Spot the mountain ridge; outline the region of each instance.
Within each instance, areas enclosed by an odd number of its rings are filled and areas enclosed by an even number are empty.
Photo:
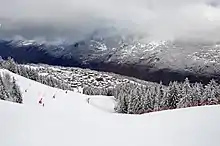
[[[12,40],[8,41],[4,40],[0,40],[0,54],[2,58],[6,58],[10,56],[20,63],[44,63],[53,65],[70,66],[94,69],[97,70],[113,72],[138,78],[150,81],[158,82],[162,81],[166,84],[170,81],[174,80],[181,81],[188,77],[193,82],[202,82],[206,83],[213,78],[220,82],[219,72],[220,74],[220,52],[218,51],[220,47],[218,43],[208,43],[204,42],[200,43],[194,42],[190,43],[178,41],[153,41],[146,43],[133,39],[122,39],[111,37],[106,38],[88,39],[71,44],[64,43],[56,44],[56,45],[48,43],[41,43],[31,40]]]

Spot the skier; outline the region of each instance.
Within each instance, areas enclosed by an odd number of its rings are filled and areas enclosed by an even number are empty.
[[[90,99],[91,98],[87,98],[87,102],[89,103]]]
[[[42,98],[39,100],[39,104],[42,104],[43,103]]]
[[[53,95],[53,99],[55,99],[55,95]]]

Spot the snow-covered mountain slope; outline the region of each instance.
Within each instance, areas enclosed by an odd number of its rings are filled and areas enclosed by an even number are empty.
[[[197,41],[193,42],[185,41],[143,41],[142,39],[130,37],[110,36],[106,37],[90,37],[84,40],[72,43],[62,43],[58,44],[44,43],[39,43],[32,40],[0,41],[0,56],[6,58],[10,56],[14,58],[16,61],[24,63],[44,63],[53,65],[70,66],[87,68],[117,73],[128,76],[136,77],[145,80],[158,82],[162,81],[166,84],[175,80],[182,81],[187,77],[192,81],[207,83],[211,79],[213,78],[220,81],[219,73],[220,74],[219,46],[219,42],[201,42]]]
[[[120,146],[124,145],[129,146],[144,146],[148,145],[155,146],[213,146],[219,146],[220,143],[218,137],[220,133],[219,119],[220,110],[220,106],[214,106],[200,107],[160,112],[141,115],[127,115],[112,113],[111,109],[114,102],[111,97],[93,96],[88,96],[68,91],[67,94],[65,91],[43,85],[19,76],[12,74],[16,79],[23,92],[26,88],[28,91],[23,93],[24,103],[21,105],[4,101],[0,101],[0,114],[1,118],[0,123],[0,145],[9,146],[21,145],[24,146],[46,146],[50,145],[55,146],[67,146],[71,145],[84,146],[92,145],[90,146],[113,146],[111,145]],[[37,103],[42,96],[45,106],[43,107]],[[55,93],[56,95],[55,99],[51,98]]]

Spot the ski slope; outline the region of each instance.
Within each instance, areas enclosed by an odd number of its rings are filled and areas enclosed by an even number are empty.
[[[112,97],[96,96],[88,96],[68,91],[67,94],[65,91],[49,87],[22,77],[12,74],[16,78],[18,83],[21,87],[23,93],[24,103],[23,105],[4,101],[0,101],[0,145],[3,146],[219,146],[220,144],[219,138],[220,132],[220,106],[211,106],[183,109],[159,112],[141,115],[130,115],[113,113],[114,101]],[[38,103],[41,97],[43,99],[44,107]],[[53,97],[55,94],[55,100]]]

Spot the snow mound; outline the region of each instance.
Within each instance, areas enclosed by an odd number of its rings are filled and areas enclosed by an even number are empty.
[[[88,103],[93,106],[101,110],[112,113],[116,112],[114,110],[115,105],[115,101],[113,97],[109,97],[97,96],[93,96],[95,97],[91,97],[87,99]]]

